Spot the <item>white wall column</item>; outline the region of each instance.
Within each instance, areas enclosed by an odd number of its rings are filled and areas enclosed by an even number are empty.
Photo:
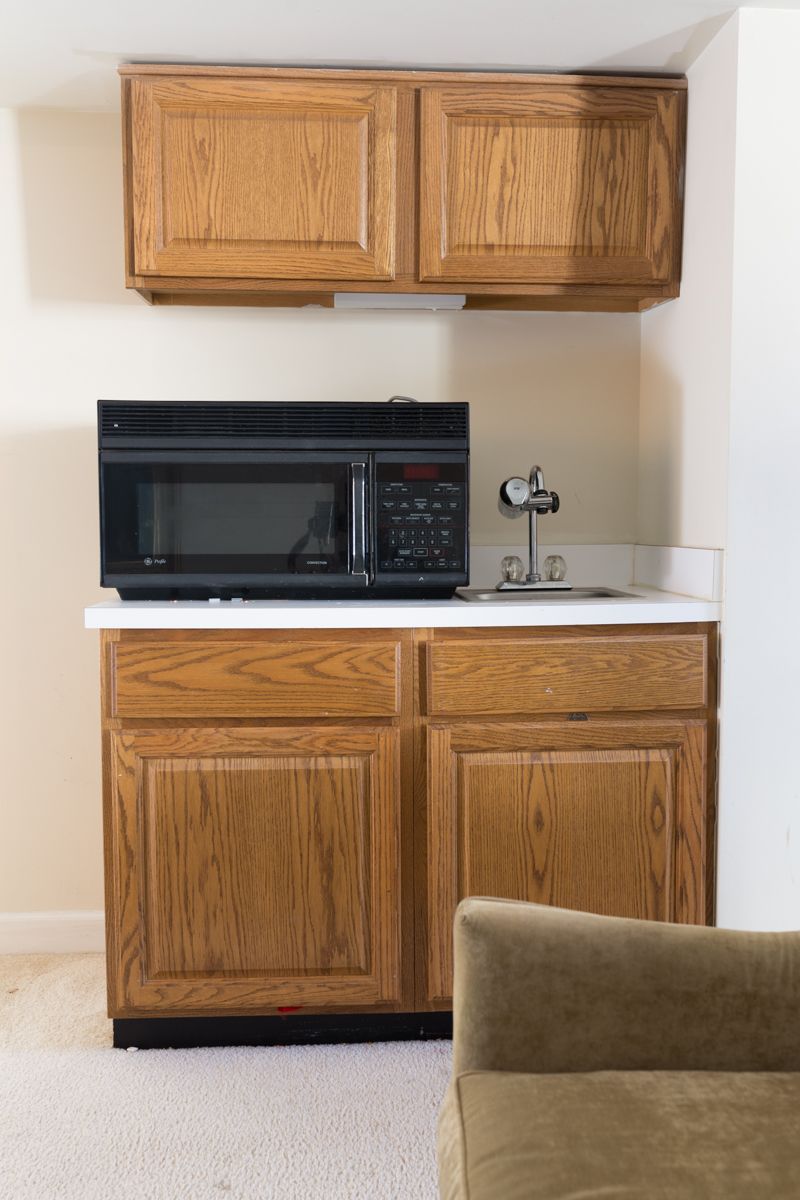
[[[800,56],[800,12],[746,9],[739,13],[739,41],[730,387],[726,593],[723,630],[723,668],[718,875],[718,924],[742,928],[800,929],[800,773],[793,758],[800,731],[800,559],[797,552],[800,510],[800,303],[797,280],[800,275],[800,158],[797,152],[797,63]]]

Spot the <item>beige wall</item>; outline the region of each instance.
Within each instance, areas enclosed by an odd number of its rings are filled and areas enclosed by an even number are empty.
[[[3,641],[0,911],[97,908],[102,905],[96,635],[82,630],[82,608],[103,596],[96,584],[98,572],[94,408],[96,398],[187,399],[376,400],[400,391],[427,400],[465,399],[472,405],[474,537],[480,543],[520,541],[520,524],[504,521],[495,510],[496,486],[507,473],[526,471],[534,458],[544,465],[547,482],[562,495],[562,511],[543,530],[546,540],[565,543],[631,542],[635,534],[639,319],[636,315],[365,313],[150,308],[122,288],[119,122],[117,116],[33,111],[0,115],[0,261],[4,264],[0,308],[3,570],[0,615]]]
[[[688,72],[689,93],[683,267],[680,302],[659,307],[643,315],[641,325],[640,439],[637,540],[642,543],[717,548],[725,545],[728,410],[730,381],[732,270],[737,67],[736,48],[737,26],[735,17],[718,34]]]

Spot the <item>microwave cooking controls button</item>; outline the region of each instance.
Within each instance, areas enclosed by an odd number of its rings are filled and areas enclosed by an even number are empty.
[[[449,561],[449,566],[451,569],[458,570],[462,568],[461,560],[455,559]]]
[[[381,500],[381,506],[382,510],[387,511],[396,509],[396,502],[392,500]]]
[[[446,552],[444,548],[439,546],[440,547],[432,547],[430,553],[433,558],[440,559]]]
[[[444,559],[439,559],[436,563],[437,568],[444,569],[448,569],[449,565],[448,561]]]
[[[434,569],[437,565],[436,561],[430,560],[426,560],[424,563],[424,569],[429,570]]]
[[[442,511],[445,507],[444,503],[440,500],[432,500],[430,505],[431,511]]]
[[[398,557],[408,557],[412,556],[412,548],[408,546],[403,547],[399,547],[397,551]]]
[[[405,518],[402,516],[392,516],[390,519],[390,524],[393,526],[403,526],[405,523]]]
[[[453,531],[449,529],[443,529],[439,531],[438,540],[441,545],[450,545],[453,541]]]
[[[423,518],[420,514],[411,514],[406,518],[404,518],[406,524],[410,526],[413,525],[418,525],[422,522]]]
[[[411,510],[412,506],[411,501],[407,500],[399,500],[397,503],[398,510]]]
[[[441,485],[436,485],[431,488],[431,495],[436,496],[441,496],[446,489]]]
[[[426,513],[422,515],[421,521],[424,525],[429,526],[435,524],[437,518],[430,514]]]
[[[381,570],[390,570],[393,564],[391,560],[381,560],[379,565]]]
[[[454,517],[447,515],[449,516],[440,516],[437,518],[439,526],[449,525],[453,525]]]
[[[451,500],[446,502],[446,506],[448,510],[460,510],[461,505],[459,500]]]
[[[413,556],[417,558],[425,558],[427,551],[422,547],[418,547],[413,549]]]

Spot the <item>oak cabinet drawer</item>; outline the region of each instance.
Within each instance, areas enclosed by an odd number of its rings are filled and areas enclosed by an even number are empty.
[[[393,638],[355,641],[322,640],[312,641],[299,640],[296,635],[283,641],[219,642],[209,638],[190,642],[162,641],[122,642],[111,645],[110,710],[111,716],[144,718],[221,716],[240,717],[368,716],[393,717],[399,710],[399,641]]]
[[[693,709],[705,707],[707,700],[707,641],[706,634],[621,636],[614,637],[525,639],[524,633],[513,640],[494,639],[433,641],[427,648],[427,712],[432,715],[503,714]]]

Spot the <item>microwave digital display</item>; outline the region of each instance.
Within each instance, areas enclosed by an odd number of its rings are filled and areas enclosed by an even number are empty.
[[[404,463],[402,471],[403,479],[408,481],[421,480],[438,480],[442,471],[439,463]]]

